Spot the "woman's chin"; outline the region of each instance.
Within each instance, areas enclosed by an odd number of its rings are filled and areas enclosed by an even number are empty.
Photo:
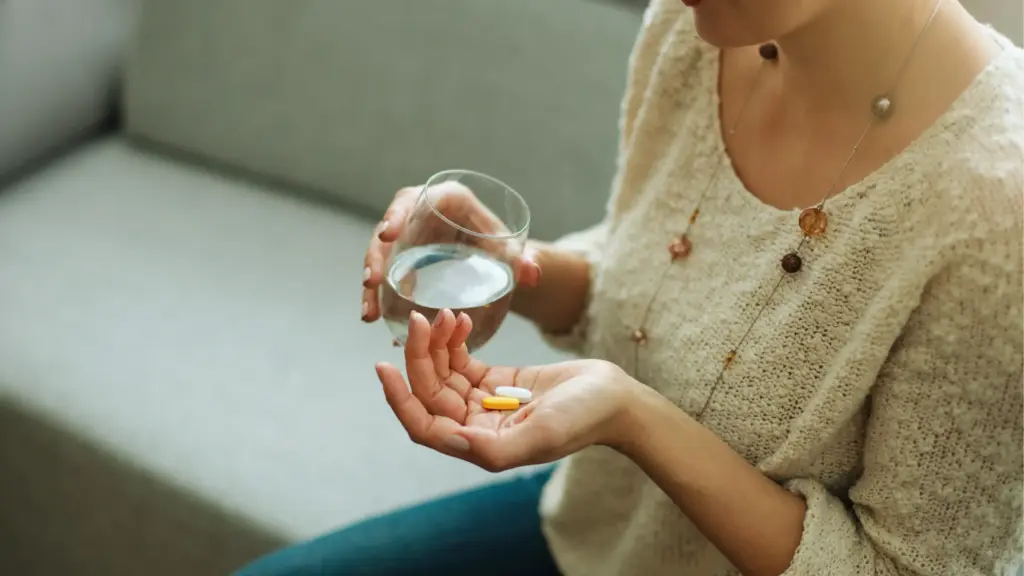
[[[694,8],[694,22],[697,33],[704,42],[720,49],[734,48],[753,45],[765,41],[771,37],[760,38],[762,35],[736,25],[737,19],[734,14],[722,13],[714,3],[707,0],[686,0],[701,3],[699,7]]]
[[[702,10],[695,10],[694,23],[697,32],[700,38],[706,43],[714,47],[722,49],[745,45],[737,40],[736,35],[734,30],[729,30],[727,26],[723,26],[719,18],[710,15],[702,14]]]

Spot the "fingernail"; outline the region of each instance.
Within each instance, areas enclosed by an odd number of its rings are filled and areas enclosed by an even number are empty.
[[[447,447],[458,452],[467,452],[470,448],[469,441],[464,437],[456,435],[452,435],[445,438],[444,442]]]
[[[378,228],[378,236],[383,235],[389,227],[389,222],[386,220],[381,222]]]
[[[522,276],[522,282],[526,287],[533,288],[538,284],[539,271],[537,269],[536,265],[530,265],[524,272]]]
[[[364,301],[362,304],[361,312],[362,316],[361,316],[364,321],[367,319],[369,312],[369,302]]]
[[[368,282],[371,276],[371,270],[368,266],[364,268],[363,273],[363,283],[365,286]]]

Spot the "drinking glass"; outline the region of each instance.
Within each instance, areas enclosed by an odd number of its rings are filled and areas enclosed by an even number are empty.
[[[467,170],[447,170],[432,176],[422,188],[414,208],[408,215],[404,228],[392,247],[385,267],[387,273],[380,292],[382,317],[398,343],[404,344],[407,337],[410,311],[418,311],[432,322],[441,309],[451,309],[455,314],[466,313],[472,320],[473,328],[466,342],[469,351],[479,350],[496,333],[508,313],[516,282],[516,268],[526,243],[530,219],[528,207],[522,197],[508,185],[488,175]]]

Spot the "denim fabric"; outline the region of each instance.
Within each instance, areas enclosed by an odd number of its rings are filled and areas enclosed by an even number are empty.
[[[434,500],[366,520],[313,540],[280,550],[260,559],[238,571],[235,576],[396,576],[438,575],[451,576],[501,576],[508,575],[555,576],[559,573],[548,550],[541,528],[538,507],[541,490],[550,475],[550,469]]]

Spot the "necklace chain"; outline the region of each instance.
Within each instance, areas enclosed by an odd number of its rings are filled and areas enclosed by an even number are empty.
[[[800,225],[803,234],[795,249],[782,259],[783,271],[740,338],[727,354],[700,409],[696,413],[696,420],[702,420],[713,398],[727,371],[736,359],[739,351],[770,304],[787,276],[798,271],[801,266],[800,250],[813,238],[824,233],[827,220],[824,210],[827,200],[831,198],[857,153],[864,140],[879,121],[886,120],[892,113],[891,93],[898,85],[921,40],[931,25],[943,4],[943,0],[937,0],[930,15],[915,39],[898,69],[890,92],[877,97],[871,103],[871,118],[855,142],[841,168],[820,202],[815,207],[807,209],[801,214]],[[722,155],[698,198],[682,234],[669,248],[673,260],[664,267],[657,281],[655,289],[642,314],[640,326],[644,326],[648,320],[653,306],[665,284],[669,272],[677,259],[686,257],[690,253],[691,245],[687,235],[697,220],[705,200],[716,182],[729,151],[723,150]],[[761,77],[766,69],[765,62],[777,60],[777,50],[773,47],[761,51],[763,61],[758,70],[753,86],[744,100],[737,118],[728,130],[729,135],[734,134],[741,124],[749,104],[761,83]],[[647,334],[641,327],[633,333],[634,349],[633,377],[639,377],[641,351],[647,342]]]

